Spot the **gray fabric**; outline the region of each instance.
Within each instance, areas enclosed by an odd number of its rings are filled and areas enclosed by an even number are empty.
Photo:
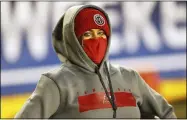
[[[98,74],[95,73],[95,69],[96,65],[90,60],[83,50],[76,37],[74,31],[74,19],[77,13],[82,9],[86,7],[92,7],[101,10],[101,9],[95,6],[91,5],[85,5],[83,6],[79,5],[70,8],[62,17],[55,28],[53,34],[53,45],[56,52],[59,58],[63,63],[61,67],[52,71],[44,73],[41,78],[35,90],[29,99],[24,105],[20,111],[16,114],[15,118],[112,118],[113,114],[112,108],[108,108],[91,110],[83,112],[79,112],[78,96],[88,95],[94,93],[100,92],[104,92],[104,91],[99,79]],[[106,55],[99,69],[105,84],[108,89],[108,84],[107,75],[103,63],[107,62],[112,83],[114,91],[116,93],[119,89],[128,93],[132,93],[136,101],[136,106],[122,107],[118,107],[117,112],[117,118],[140,118],[142,114],[159,116],[157,117],[162,118],[176,118],[176,117],[173,111],[173,107],[169,104],[167,102],[163,97],[148,86],[136,71],[129,69],[112,65],[107,61],[108,55],[108,51],[110,43],[110,37],[109,41]],[[96,91],[92,91],[94,87]]]
[[[57,109],[60,104],[60,95],[59,90],[57,86],[53,80],[51,80],[47,77],[43,75],[42,75],[37,85],[37,87],[35,90],[26,102],[23,107],[15,117],[16,118],[48,118],[53,114],[55,113]]]

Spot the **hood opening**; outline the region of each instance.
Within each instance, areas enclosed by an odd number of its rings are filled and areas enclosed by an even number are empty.
[[[74,27],[74,21],[76,16],[82,9],[87,8],[91,8],[96,9],[102,12],[105,16],[109,25],[110,34],[111,32],[110,22],[108,16],[105,12],[105,11],[98,7],[94,5],[75,5],[77,6],[70,7],[62,16],[58,22],[54,30],[53,31],[53,47],[57,55],[61,62],[70,61],[75,64],[86,69],[90,71],[95,72],[95,67],[97,67],[97,65],[87,56],[78,40],[78,39],[75,34]],[[108,58],[108,54],[110,43],[110,36],[108,36],[108,43],[105,55],[100,65],[102,68],[104,61]]]

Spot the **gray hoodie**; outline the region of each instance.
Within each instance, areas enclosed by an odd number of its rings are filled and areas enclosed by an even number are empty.
[[[172,106],[159,94],[148,86],[138,73],[134,70],[112,65],[107,61],[108,57],[108,51],[110,44],[110,36],[108,42],[108,46],[107,51],[103,60],[99,67],[91,61],[82,48],[77,39],[75,35],[74,28],[74,19],[78,12],[84,8],[91,7],[99,10],[103,12],[106,16],[108,21],[109,21],[108,15],[100,8],[96,6],[90,5],[77,5],[79,6],[74,6],[68,9],[58,22],[53,32],[53,45],[56,53],[60,60],[63,64],[59,68],[46,73],[42,74],[40,79],[33,93],[25,103],[20,111],[16,114],[15,118],[114,118],[112,117],[121,118],[138,118],[145,117],[154,118],[151,116],[157,116],[160,118],[176,118]]]

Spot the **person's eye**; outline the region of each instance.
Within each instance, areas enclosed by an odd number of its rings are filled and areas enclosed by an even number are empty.
[[[98,34],[100,35],[104,35],[104,31],[99,31]]]
[[[87,32],[83,34],[85,35],[83,36],[87,37],[91,36],[91,33],[89,32]]]

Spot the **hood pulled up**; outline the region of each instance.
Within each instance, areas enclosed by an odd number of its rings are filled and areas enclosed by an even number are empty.
[[[62,16],[55,27],[52,34],[52,41],[54,49],[58,57],[62,63],[67,61],[71,61],[70,62],[86,69],[93,72],[95,71],[95,67],[97,67],[97,65],[87,56],[82,47],[79,43],[77,38],[75,34],[74,27],[74,20],[76,16],[82,9],[87,8],[93,8],[98,10],[104,13],[108,22],[110,29],[110,34],[111,32],[111,27],[110,23],[109,18],[106,12],[100,8],[94,5],[75,5],[77,6],[70,7]],[[101,66],[108,58],[111,34],[108,38],[108,43],[106,52],[102,62],[101,61]]]

